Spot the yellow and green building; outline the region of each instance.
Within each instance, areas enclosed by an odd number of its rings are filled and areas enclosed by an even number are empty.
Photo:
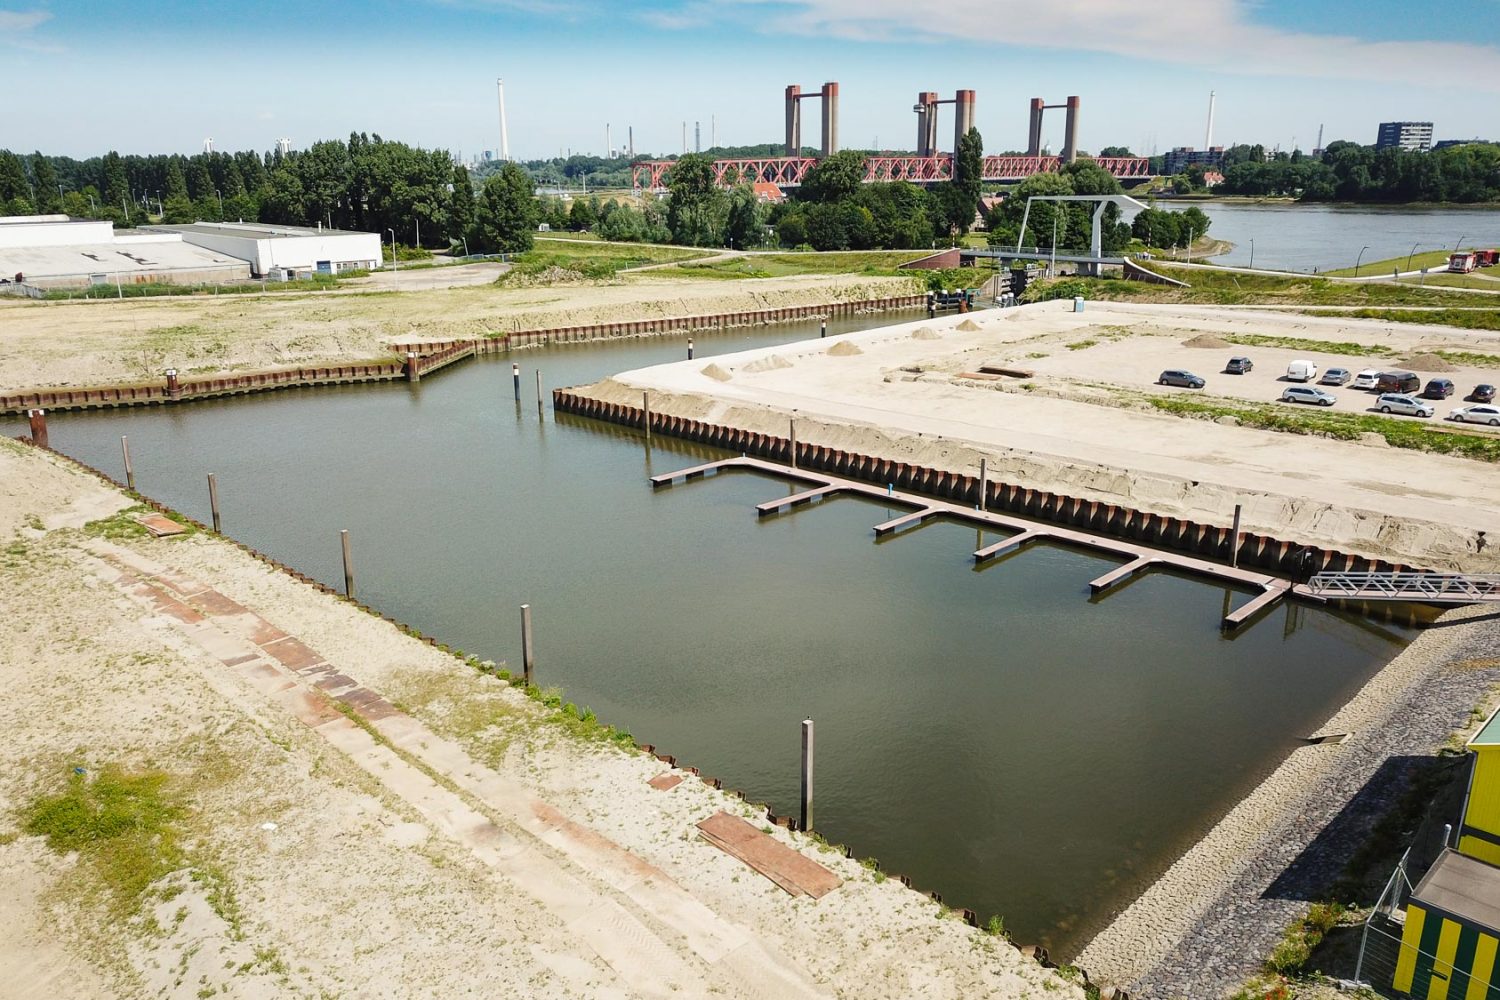
[[[1500,939],[1500,723],[1496,711],[1467,745],[1473,756],[1456,850],[1446,848],[1411,893],[1392,987],[1419,1000],[1500,1000],[1500,970],[1496,970]]]

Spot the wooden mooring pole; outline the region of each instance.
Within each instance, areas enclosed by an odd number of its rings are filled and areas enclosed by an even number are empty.
[[[1242,504],[1236,504],[1234,511],[1231,544],[1231,567],[1237,567],[1241,538],[1240,530],[1241,526]]]
[[[797,468],[797,442],[795,426],[795,418],[790,418],[789,423],[789,465],[793,468]]]
[[[651,416],[649,396],[649,391],[643,391],[643,426],[645,433],[645,439],[648,449],[651,443]]]
[[[513,385],[515,401],[519,402],[521,397],[520,379],[519,368],[519,364],[513,362]]]
[[[521,605],[522,649],[523,673],[524,681],[527,686],[531,685],[533,680],[534,662],[533,633],[530,603]]]
[[[221,520],[216,478],[215,474],[211,473],[207,475],[208,488],[211,510],[213,530],[215,534],[221,534]]]
[[[980,464],[979,481],[979,504],[977,505],[981,511],[987,510],[987,459],[981,458]]]
[[[133,493],[135,490],[135,480],[131,458],[128,443],[128,436],[122,436],[121,441],[124,463],[126,478],[127,489]]]
[[[355,598],[355,582],[349,535],[348,529],[340,529],[346,596],[350,599]]]
[[[688,337],[687,342],[687,360],[693,360],[694,356],[694,341],[692,337]]]
[[[49,448],[49,442],[45,409],[28,409],[27,413],[31,438],[35,445],[42,448]]]
[[[536,395],[539,414],[543,408],[542,385],[542,375],[539,367],[536,371]]]
[[[814,817],[813,798],[814,724],[811,718],[802,720],[801,726],[802,744],[801,767],[801,808],[798,828],[805,832],[812,830]]]

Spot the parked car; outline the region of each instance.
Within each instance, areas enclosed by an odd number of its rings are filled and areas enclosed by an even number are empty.
[[[1243,374],[1248,373],[1253,370],[1253,362],[1247,357],[1237,356],[1229,359],[1225,369],[1225,373],[1230,374]]]
[[[1296,386],[1286,388],[1280,397],[1281,401],[1330,406],[1336,402],[1337,397],[1319,388],[1306,386]]]
[[[1375,389],[1381,372],[1377,369],[1365,369],[1357,373],[1350,384],[1350,388],[1370,390]]]
[[[1492,426],[1500,426],[1500,406],[1492,404],[1479,404],[1455,409],[1449,414],[1449,419],[1461,422],[1482,423]]]
[[[1353,376],[1349,370],[1338,367],[1327,368],[1319,380],[1319,384],[1340,386],[1349,382]]]
[[[1455,391],[1455,386],[1452,380],[1444,378],[1436,378],[1429,381],[1422,394],[1424,398],[1433,399],[1445,399],[1453,395]]]
[[[1310,382],[1318,377],[1318,368],[1311,360],[1299,359],[1291,362],[1287,367],[1286,377],[1289,381]]]
[[[1404,394],[1383,394],[1376,400],[1376,407],[1380,412],[1388,414],[1395,413],[1427,418],[1433,416],[1435,409],[1431,404],[1425,403],[1410,395]]]
[[[1376,388],[1379,393],[1416,393],[1421,387],[1421,380],[1415,373],[1404,371],[1381,372],[1377,380]]]
[[[1485,403],[1494,402],[1496,395],[1496,387],[1491,384],[1478,384],[1467,398],[1472,402]]]
[[[1164,370],[1158,378],[1158,384],[1179,386],[1197,389],[1203,388],[1206,384],[1204,379],[1186,370]]]

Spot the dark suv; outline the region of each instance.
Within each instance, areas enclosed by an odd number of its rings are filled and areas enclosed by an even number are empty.
[[[1475,387],[1470,396],[1470,400],[1481,403],[1489,403],[1494,401],[1496,396],[1496,389],[1494,385],[1481,383]]]
[[[1248,373],[1253,370],[1253,362],[1247,357],[1243,357],[1237,356],[1230,359],[1227,364],[1225,369],[1225,373],[1230,374],[1243,374]]]
[[[1455,391],[1454,383],[1450,379],[1442,378],[1434,378],[1428,382],[1422,394],[1424,398],[1433,399],[1445,399],[1453,395]]]
[[[1404,371],[1381,372],[1377,380],[1375,388],[1378,393],[1415,393],[1421,388],[1421,380],[1415,373]]]

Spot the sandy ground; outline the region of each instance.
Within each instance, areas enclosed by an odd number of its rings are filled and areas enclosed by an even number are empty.
[[[1226,526],[1242,502],[1246,530],[1434,568],[1500,570],[1500,504],[1496,500],[1497,469],[1490,463],[1387,447],[1383,439],[1344,442],[1172,416],[1142,405],[1142,392],[1167,391],[1146,387],[1164,367],[1200,367],[1208,356],[1220,365],[1233,352],[1264,358],[1257,378],[1285,368],[1278,349],[1204,351],[1181,343],[1202,333],[1230,329],[1275,335],[1367,342],[1401,352],[1434,345],[1496,354],[1497,336],[1456,329],[1196,307],[1091,303],[1080,315],[1061,302],[965,316],[956,315],[718,358],[712,366],[686,361],[618,375],[588,390],[611,401],[639,405],[643,389],[653,390],[653,410],[785,436],[788,416],[796,414],[798,440],[973,474],[984,457],[994,479]],[[956,377],[993,362],[1031,370],[1031,377],[984,382]],[[1219,375],[1210,384],[1216,392],[1233,377]],[[1241,381],[1245,395],[1263,392]]]
[[[410,291],[468,287],[492,283],[511,268],[507,263],[487,262],[419,267],[399,267],[394,271],[377,271],[361,278],[348,279],[340,284],[342,288]]]
[[[665,765],[574,733],[507,685],[202,533],[171,539],[105,538],[79,527],[126,506],[125,496],[46,454],[0,440],[0,754],[0,857],[8,890],[0,895],[0,981],[9,997],[385,997],[487,995],[542,997],[1082,997],[1081,992],[923,897],[795,834],[772,834],[838,873],[844,884],[820,900],[795,899],[695,835],[693,824],[721,809],[764,823],[748,806],[691,778],[663,793],[646,785]],[[20,828],[19,810],[78,768],[110,766],[163,769],[182,798],[187,867],[156,882],[124,921],[111,918],[89,859],[55,854]],[[383,695],[388,713],[359,720],[335,711],[324,692]],[[285,632],[328,665],[303,669],[275,630]]]
[[[43,302],[0,299],[0,389],[98,385],[158,378],[167,366],[192,374],[325,362],[388,358],[392,342],[479,338],[500,332],[633,319],[712,314],[904,294],[911,286],[907,279],[848,276],[814,276],[740,281],[663,279],[643,275],[610,283],[503,289],[492,284],[400,292],[279,293],[266,295]],[[381,276],[393,282],[447,280],[448,267]]]

